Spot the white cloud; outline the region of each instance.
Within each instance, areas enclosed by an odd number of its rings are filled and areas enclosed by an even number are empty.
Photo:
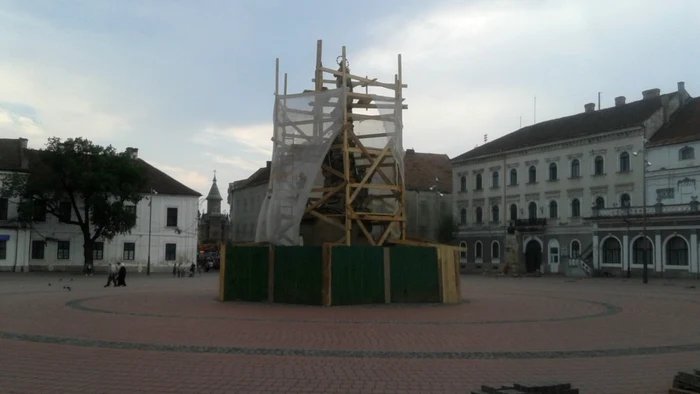
[[[160,162],[156,162],[148,160],[149,163],[160,170],[166,173],[178,181],[191,188],[201,192],[209,187],[211,180],[210,178],[195,170],[166,164]]]
[[[231,152],[242,154],[264,157],[267,157],[268,161],[272,154],[272,140],[271,140],[273,128],[271,124],[256,124],[258,125],[215,127],[208,127],[193,136],[191,140],[196,143],[209,146],[223,146],[231,147]]]
[[[368,35],[373,42],[358,53],[348,55],[353,72],[390,82],[397,71],[397,54],[402,53],[404,82],[410,86],[403,93],[409,108],[404,115],[404,146],[423,151],[446,152],[452,157],[483,143],[483,135],[488,133],[491,140],[517,129],[521,115],[523,127],[533,123],[533,97],[537,95],[537,121],[541,121],[582,112],[584,103],[595,101],[598,91],[604,91],[603,106],[611,106],[616,95],[627,95],[629,102],[640,99],[642,89],[659,86],[664,91],[675,89],[675,82],[686,77],[691,68],[681,63],[691,59],[662,60],[670,54],[669,43],[700,34],[691,16],[700,14],[700,2],[684,2],[685,7],[668,7],[661,3],[645,2],[643,8],[634,0],[580,2],[571,0],[462,2],[416,15],[393,17],[377,22]],[[693,71],[700,83],[700,74]]]
[[[229,156],[220,155],[209,152],[205,152],[205,156],[210,157],[215,163],[222,164],[233,167],[232,170],[238,170],[251,171],[249,172],[255,171],[261,167],[264,162],[262,163],[259,161],[246,160],[239,157],[233,155],[229,157]]]
[[[43,132],[39,124],[38,124],[31,118],[0,108],[0,135],[6,138],[11,137],[28,137],[41,136]]]

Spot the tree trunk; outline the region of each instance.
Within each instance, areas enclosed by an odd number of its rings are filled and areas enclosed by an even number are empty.
[[[89,235],[85,236],[84,237],[84,243],[83,247],[84,251],[84,272],[87,272],[87,268],[90,264],[91,265],[93,266],[93,270],[94,272],[93,256],[93,243],[90,239]]]

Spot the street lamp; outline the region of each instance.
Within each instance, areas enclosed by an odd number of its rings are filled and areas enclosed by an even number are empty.
[[[147,256],[148,254],[147,263],[147,275],[150,276],[151,260],[151,245],[152,223],[152,200],[153,196],[159,194],[152,188],[150,189],[149,204],[149,219],[148,242],[148,249]]]
[[[642,238],[644,242],[643,276],[643,283],[648,283],[648,263],[649,251],[647,234],[647,200],[646,169],[650,164],[647,159],[647,153],[646,148],[647,138],[642,138],[643,148],[632,153],[635,157],[641,152],[643,156],[643,169],[642,173],[643,179],[643,185],[642,189],[643,193],[643,225]]]

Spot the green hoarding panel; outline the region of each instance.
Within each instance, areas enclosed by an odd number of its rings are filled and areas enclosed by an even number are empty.
[[[413,246],[395,246],[390,249],[390,274],[391,302],[419,303],[424,302],[440,302],[439,289],[439,280],[437,260],[437,249],[433,247]]]
[[[384,288],[384,277],[383,248],[376,246],[333,246],[331,254],[331,305],[349,305],[381,303],[385,303]]]
[[[322,279],[322,246],[276,246],[274,252],[274,302],[313,305],[321,305]]]
[[[226,267],[225,276],[226,283],[224,293],[224,300],[238,300],[256,302],[268,300],[268,274],[269,246],[233,246],[226,249]]]

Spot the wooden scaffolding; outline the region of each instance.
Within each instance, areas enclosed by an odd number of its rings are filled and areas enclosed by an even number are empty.
[[[335,177],[341,181],[331,186],[314,185],[304,211],[305,218],[310,216],[336,227],[343,236],[329,243],[343,245],[353,245],[353,228],[360,231],[363,244],[382,245],[393,240],[400,241],[406,239],[406,219],[402,137],[402,111],[408,107],[403,102],[402,90],[408,86],[402,83],[401,54],[398,55],[398,67],[393,83],[381,82],[376,78],[363,77],[350,73],[345,46],[337,60],[339,66],[337,70],[324,66],[322,60],[322,41],[318,40],[317,45],[315,74],[313,80],[315,93],[342,88],[342,126],[329,151],[342,154],[342,168],[334,167],[325,162],[320,170]],[[313,136],[323,135],[327,130],[324,125],[328,118],[328,108],[341,106],[316,100],[311,111],[315,114]],[[379,129],[371,133],[355,131],[354,122],[377,120],[393,126]],[[277,102],[295,96],[287,94],[287,74],[284,75],[284,93],[279,95],[279,58],[277,63],[275,95]],[[338,212],[329,212],[323,209],[324,204],[334,198],[342,201],[343,208]],[[359,196],[372,201],[372,208],[382,206],[387,209],[356,209]],[[353,109],[377,112],[379,114],[368,114],[352,113]],[[285,118],[285,122],[298,130],[293,121]],[[364,88],[364,93],[356,92],[357,87]],[[286,213],[282,212],[279,219],[284,221]],[[389,94],[378,94],[383,90]]]

